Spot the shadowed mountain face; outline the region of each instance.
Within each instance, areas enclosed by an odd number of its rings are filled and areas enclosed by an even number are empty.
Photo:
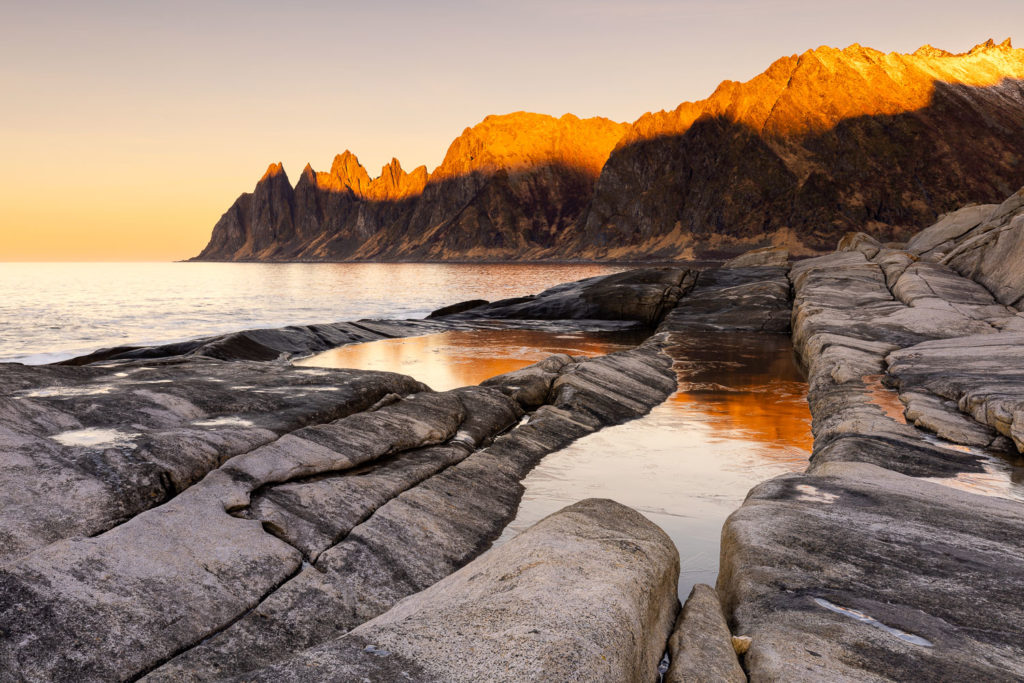
[[[825,47],[781,59],[748,83],[724,82],[709,99],[641,117],[634,124],[523,113],[489,117],[454,140],[442,164],[430,175],[423,166],[407,174],[395,159],[373,180],[350,152],[337,156],[329,174],[306,167],[293,190],[279,164],[272,165],[253,193],[243,194],[215,226],[210,243],[197,258],[213,260],[656,259],[724,256],[767,244],[783,245],[798,254],[831,249],[843,233],[858,229],[884,240],[903,239],[941,214],[965,203],[997,201],[1024,183],[1024,51],[990,41],[958,56],[927,46],[910,55],[887,54],[855,45],[842,50]]]

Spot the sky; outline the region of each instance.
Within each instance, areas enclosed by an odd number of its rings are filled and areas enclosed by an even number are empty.
[[[570,0],[313,2],[130,1],[0,2],[0,261],[171,261],[195,256],[205,244],[215,222],[241,192],[251,190],[270,162],[282,161],[293,183],[306,163],[327,171],[334,155],[350,148],[374,177],[393,156],[407,169],[438,166],[451,140],[487,115],[523,110],[557,115],[602,116],[621,121],[708,96],[722,79],[748,80],[779,57],[823,45],[843,47],[855,42],[885,51],[910,52],[926,42],[958,53],[989,38],[1015,37],[1024,45],[1024,3],[1019,0],[928,1],[642,0],[619,2]]]

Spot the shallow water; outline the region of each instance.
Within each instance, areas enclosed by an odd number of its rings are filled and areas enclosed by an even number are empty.
[[[680,379],[680,390],[644,418],[596,432],[545,458],[523,481],[526,491],[517,515],[498,542],[503,542],[556,510],[587,497],[608,497],[635,508],[662,527],[674,541],[683,559],[680,589],[685,597],[694,582],[714,583],[718,565],[719,538],[723,522],[755,484],[778,474],[805,470],[812,443],[805,383],[795,363],[788,337],[725,333],[681,338],[671,350]],[[347,346],[304,360],[296,364],[392,370],[409,374],[438,390],[479,383],[483,379],[533,363],[555,353],[592,356],[632,347],[645,335],[636,333],[557,333],[528,330],[489,330],[468,332],[460,331]]]
[[[410,375],[437,391],[478,384],[488,378],[525,367],[559,352],[575,356],[598,356],[630,348],[640,343],[650,333],[646,332],[552,332],[533,330],[492,330],[451,331],[415,337],[384,340],[341,347],[297,361],[293,364],[308,367],[351,368],[397,372]]]
[[[504,264],[326,264],[190,263],[0,263],[0,360],[33,363],[54,362],[109,346],[153,344],[248,329],[375,318],[419,318],[442,306],[464,300],[480,298],[492,300],[534,293],[559,283],[623,270],[627,266]]]
[[[586,436],[561,451],[549,455],[522,481],[526,489],[519,511],[497,543],[503,542],[555,511],[584,497],[606,497],[634,508],[665,529],[679,550],[681,559],[680,594],[684,599],[694,583],[715,583],[718,569],[720,532],[726,517],[740,505],[751,487],[771,477],[805,470],[812,445],[805,381],[796,365],[790,340],[782,336],[718,333],[711,335],[689,335],[670,350],[680,379],[679,391],[645,417]]]

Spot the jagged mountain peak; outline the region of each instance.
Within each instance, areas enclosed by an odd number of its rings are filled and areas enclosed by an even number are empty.
[[[777,59],[762,73],[747,81],[724,80],[707,99],[644,115],[631,124],[565,114],[559,117],[522,111],[490,116],[461,131],[432,175],[422,165],[408,174],[394,158],[372,179],[350,150],[336,156],[328,173],[317,173],[307,164],[293,194],[278,163],[264,176],[276,179],[239,198],[218,224],[203,258],[348,259],[681,258],[734,251],[779,240],[795,254],[832,247],[843,230],[863,230],[885,240],[897,239],[954,206],[1004,196],[1024,178],[1024,53],[1007,41],[989,40],[959,55],[926,44],[911,54],[886,53],[855,43],[842,48],[823,46]]]
[[[265,181],[280,176],[284,176],[286,180],[287,178],[282,161],[270,164],[260,180],[261,183]]]

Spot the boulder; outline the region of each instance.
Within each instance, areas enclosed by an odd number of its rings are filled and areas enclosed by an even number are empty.
[[[723,613],[717,592],[712,587],[698,583],[693,588],[682,609],[668,643],[670,666],[664,678],[666,683],[694,683],[700,681],[713,681],[727,683],[746,683],[747,677],[739,663],[730,632]]]
[[[587,680],[648,682],[654,680],[677,609],[678,553],[665,533],[638,513],[612,501],[589,499],[563,509],[424,591],[402,601],[391,610],[338,638],[244,677],[250,681],[389,680],[452,681],[516,681]]]
[[[775,333],[787,333],[790,327],[791,289],[787,276],[788,267],[764,265],[756,267],[738,267],[711,269],[699,272],[694,287],[666,314],[657,332],[716,331],[757,331]]]
[[[533,296],[497,301],[464,314],[489,318],[524,319],[560,319],[628,320],[654,327],[692,285],[694,274],[684,269],[676,268],[643,268],[561,284]]]

